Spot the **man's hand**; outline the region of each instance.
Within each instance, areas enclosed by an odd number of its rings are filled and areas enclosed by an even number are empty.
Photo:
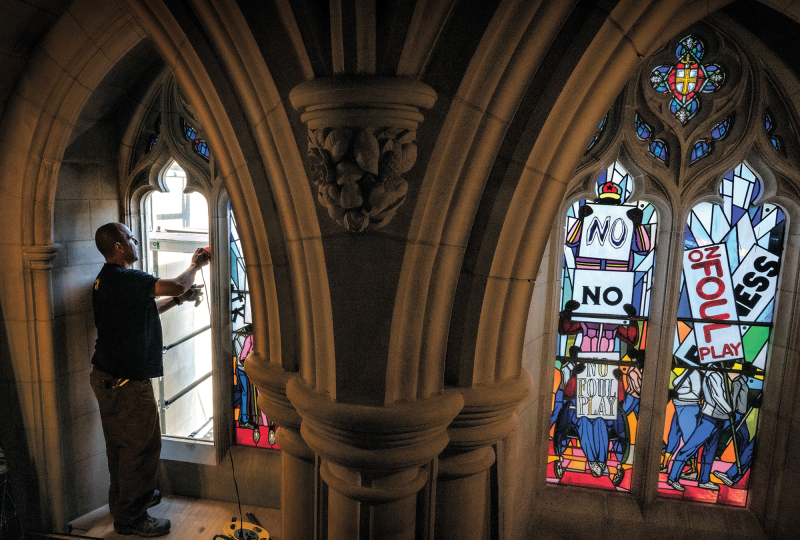
[[[192,262],[191,264],[199,268],[208,265],[210,260],[210,255],[208,251],[204,248],[198,248],[195,252],[192,257]]]
[[[198,306],[202,301],[204,292],[203,289],[204,285],[200,284],[193,284],[189,290],[179,296],[181,302],[191,301],[195,302],[195,306]]]
[[[637,207],[627,210],[626,214],[636,228],[641,225],[643,216],[643,211]]]

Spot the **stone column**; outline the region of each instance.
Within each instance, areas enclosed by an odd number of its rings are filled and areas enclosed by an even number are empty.
[[[258,404],[261,409],[269,412],[269,418],[279,426],[276,435],[276,442],[281,450],[282,465],[281,486],[281,507],[283,529],[281,539],[286,540],[306,540],[316,538],[317,511],[316,494],[318,493],[316,463],[316,454],[305,442],[300,434],[301,418],[286,396],[286,383],[296,374],[287,372],[278,366],[271,364],[262,356],[253,351],[249,365],[259,367],[249,375],[257,382],[259,390]]]
[[[508,435],[515,428],[517,421],[516,409],[529,393],[531,382],[529,374],[523,370],[523,376],[487,385],[461,389],[466,405],[447,429],[450,441],[446,449],[439,458],[439,471],[436,490],[436,509],[434,533],[436,540],[483,540],[489,525],[489,470],[496,460],[493,445]]]
[[[26,297],[28,320],[28,335],[32,337],[31,377],[34,399],[32,411],[33,421],[25,424],[38,430],[34,437],[40,441],[34,457],[39,479],[39,493],[42,499],[43,518],[50,518],[42,526],[65,533],[67,526],[66,500],[64,494],[62,443],[63,438],[58,402],[58,375],[55,358],[53,327],[52,262],[61,246],[56,243],[46,245],[24,246],[22,250],[29,274],[29,291]]]
[[[328,490],[324,536],[330,540],[349,540],[356,538],[375,540],[415,540],[417,531],[417,494],[427,482],[429,473],[426,468],[448,444],[446,428],[463,406],[463,397],[457,392],[451,392],[428,399],[385,407],[340,404],[318,393],[296,376],[287,384],[287,394],[302,418],[301,434],[310,447],[321,457],[320,474]]]

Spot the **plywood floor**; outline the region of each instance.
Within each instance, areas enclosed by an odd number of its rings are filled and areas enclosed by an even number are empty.
[[[234,517],[239,520],[239,509],[238,504],[169,495],[164,495],[160,504],[149,509],[151,516],[171,519],[171,532],[162,538],[166,540],[212,540],[216,534],[222,534]],[[134,540],[139,536],[120,535],[113,531],[113,521],[106,506],[72,522],[72,535],[80,535],[107,540]],[[249,512],[253,514],[272,540],[280,540],[281,530],[281,519],[280,510],[249,505],[241,505],[241,512],[245,522],[249,521],[245,514]],[[258,539],[266,538],[263,532]],[[226,534],[231,532],[227,527]]]

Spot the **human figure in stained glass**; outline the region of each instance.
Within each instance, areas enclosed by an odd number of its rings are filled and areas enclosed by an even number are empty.
[[[685,363],[684,371],[675,380],[669,394],[675,409],[670,428],[668,438],[663,451],[662,460],[662,472],[668,472],[670,459],[678,449],[683,439],[684,443],[695,430],[697,426],[702,396],[702,381],[700,372]],[[688,479],[695,479],[697,472],[697,461],[695,455],[688,458],[691,469],[687,472],[681,472],[681,478]]]
[[[720,186],[721,204],[701,203],[695,206],[689,216],[685,233],[683,275],[675,334],[673,394],[679,394],[683,385],[682,370],[696,371],[701,379],[704,398],[694,431],[682,427],[683,447],[675,451],[671,465],[667,453],[662,462],[669,474],[661,477],[663,494],[686,499],[745,506],[747,500],[748,476],[755,449],[761,396],[767,364],[784,239],[785,215],[779,207],[769,204],[755,205],[764,190],[761,181],[743,162],[725,175]],[[668,454],[677,446],[675,424],[683,419],[678,400],[673,400],[675,413],[666,415],[672,427],[666,444]],[[700,463],[696,477],[688,477],[683,465],[699,453]],[[690,483],[681,484],[681,480],[697,481],[698,490]]]
[[[734,424],[734,412],[739,404],[746,404],[748,388],[740,372],[725,372],[721,371],[706,371],[703,382],[704,400],[695,430],[677,453],[668,473],[667,485],[678,491],[685,491],[684,487],[678,480],[688,457],[694,456],[702,447],[698,487],[718,492],[719,486],[710,480],[711,467],[716,453],[721,434],[727,422]],[[733,382],[729,391],[726,376]],[[733,444],[737,444],[734,439]]]
[[[632,358],[639,360],[640,327],[636,320],[637,308],[632,304],[646,305],[644,281],[637,269],[652,248],[649,228],[642,225],[643,211],[640,207],[623,204],[629,193],[630,177],[616,164],[601,174],[598,184],[598,196],[594,201],[579,204],[577,218],[568,220],[565,243],[565,254],[569,255],[565,264],[564,306],[559,319],[559,334],[573,344],[569,348],[569,359],[561,357],[560,382],[555,392],[551,423],[553,427],[553,451],[559,457],[553,467],[557,479],[564,475],[564,454],[571,440],[578,440],[588,471],[596,479],[607,473],[613,486],[619,486],[625,475],[624,462],[631,443],[627,415],[637,410],[641,376],[639,365],[630,364]],[[613,455],[618,464],[613,470],[608,465],[609,455]],[[620,369],[623,359],[628,365]]]

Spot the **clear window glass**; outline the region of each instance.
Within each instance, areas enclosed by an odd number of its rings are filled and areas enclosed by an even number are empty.
[[[213,441],[212,348],[210,326],[209,287],[212,281],[210,266],[206,266],[196,277],[196,282],[204,284],[205,296],[200,304],[187,303],[173,308],[161,315],[164,346],[164,376],[157,380],[156,391],[161,419],[162,434],[168,436]],[[148,253],[146,270],[157,277],[174,278],[189,266],[192,255],[197,248],[209,246],[209,229],[208,206],[204,197],[197,193],[184,193],[186,186],[186,173],[174,161],[164,178],[168,192],[150,194],[145,201],[145,219]]]

